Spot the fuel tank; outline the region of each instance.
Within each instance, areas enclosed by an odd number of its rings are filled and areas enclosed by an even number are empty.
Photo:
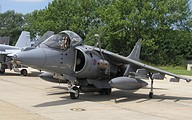
[[[114,88],[126,90],[134,90],[139,89],[148,85],[149,84],[144,81],[136,78],[124,77],[117,77],[112,79],[110,80],[112,81],[109,81],[110,86]]]

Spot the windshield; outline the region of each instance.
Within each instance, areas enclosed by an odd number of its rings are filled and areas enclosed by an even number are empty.
[[[55,48],[60,49],[60,41],[62,40],[62,36],[57,34],[55,35],[53,35],[48,38],[48,39],[43,42],[43,44],[44,44],[51,48]]]
[[[43,42],[43,44],[44,44],[49,47],[52,48],[61,49],[65,50],[72,46],[73,47],[77,46],[78,45],[82,45],[82,38],[78,35],[75,33],[71,31],[63,31],[58,34],[53,35],[48,38],[48,39]]]

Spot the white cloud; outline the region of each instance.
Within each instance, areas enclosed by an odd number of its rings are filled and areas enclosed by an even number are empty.
[[[12,0],[10,1],[19,2],[38,2],[47,1],[45,0]]]

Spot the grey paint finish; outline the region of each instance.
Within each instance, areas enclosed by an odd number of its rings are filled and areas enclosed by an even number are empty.
[[[122,56],[103,49],[92,46],[88,46],[83,44],[83,40],[76,33],[66,30],[68,31],[63,31],[58,34],[53,35],[46,40],[40,44],[38,48],[26,51],[23,51],[15,54],[14,59],[21,62],[21,64],[27,65],[36,68],[63,75],[65,79],[69,80],[69,86],[70,98],[74,99],[78,98],[79,94],[78,94],[81,87],[86,88],[91,88],[97,90],[101,90],[101,94],[105,94],[107,95],[111,93],[111,88],[113,87],[121,89],[132,90],[136,90],[141,88],[147,86],[147,83],[138,78],[140,77],[151,78],[151,90],[149,96],[152,97],[153,93],[153,78],[163,79],[165,76],[165,74],[172,76],[177,79],[183,79],[190,83],[191,79],[174,74],[139,62],[140,51],[141,47],[141,40],[138,41],[135,46],[130,55],[127,57]]]

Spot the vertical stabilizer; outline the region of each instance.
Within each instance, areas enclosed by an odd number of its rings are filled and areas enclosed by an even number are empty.
[[[134,60],[139,61],[140,56],[141,44],[141,40],[138,40],[138,41],[134,47],[131,53],[128,57],[129,58]]]
[[[138,41],[134,47],[132,51],[128,57],[129,58],[134,60],[139,61],[140,56],[141,44],[141,40],[138,40]],[[136,72],[137,68],[136,67],[131,65],[132,64],[129,64],[126,69],[123,75],[124,76],[129,76],[129,73],[132,72]]]
[[[34,47],[36,47],[40,44],[47,39],[52,35],[55,33],[52,31],[47,31],[45,34],[36,41],[35,42]]]
[[[21,35],[20,35],[18,40],[15,46],[16,47],[21,47],[19,48],[26,47],[31,47],[30,37],[30,33],[26,31],[22,31]]]

